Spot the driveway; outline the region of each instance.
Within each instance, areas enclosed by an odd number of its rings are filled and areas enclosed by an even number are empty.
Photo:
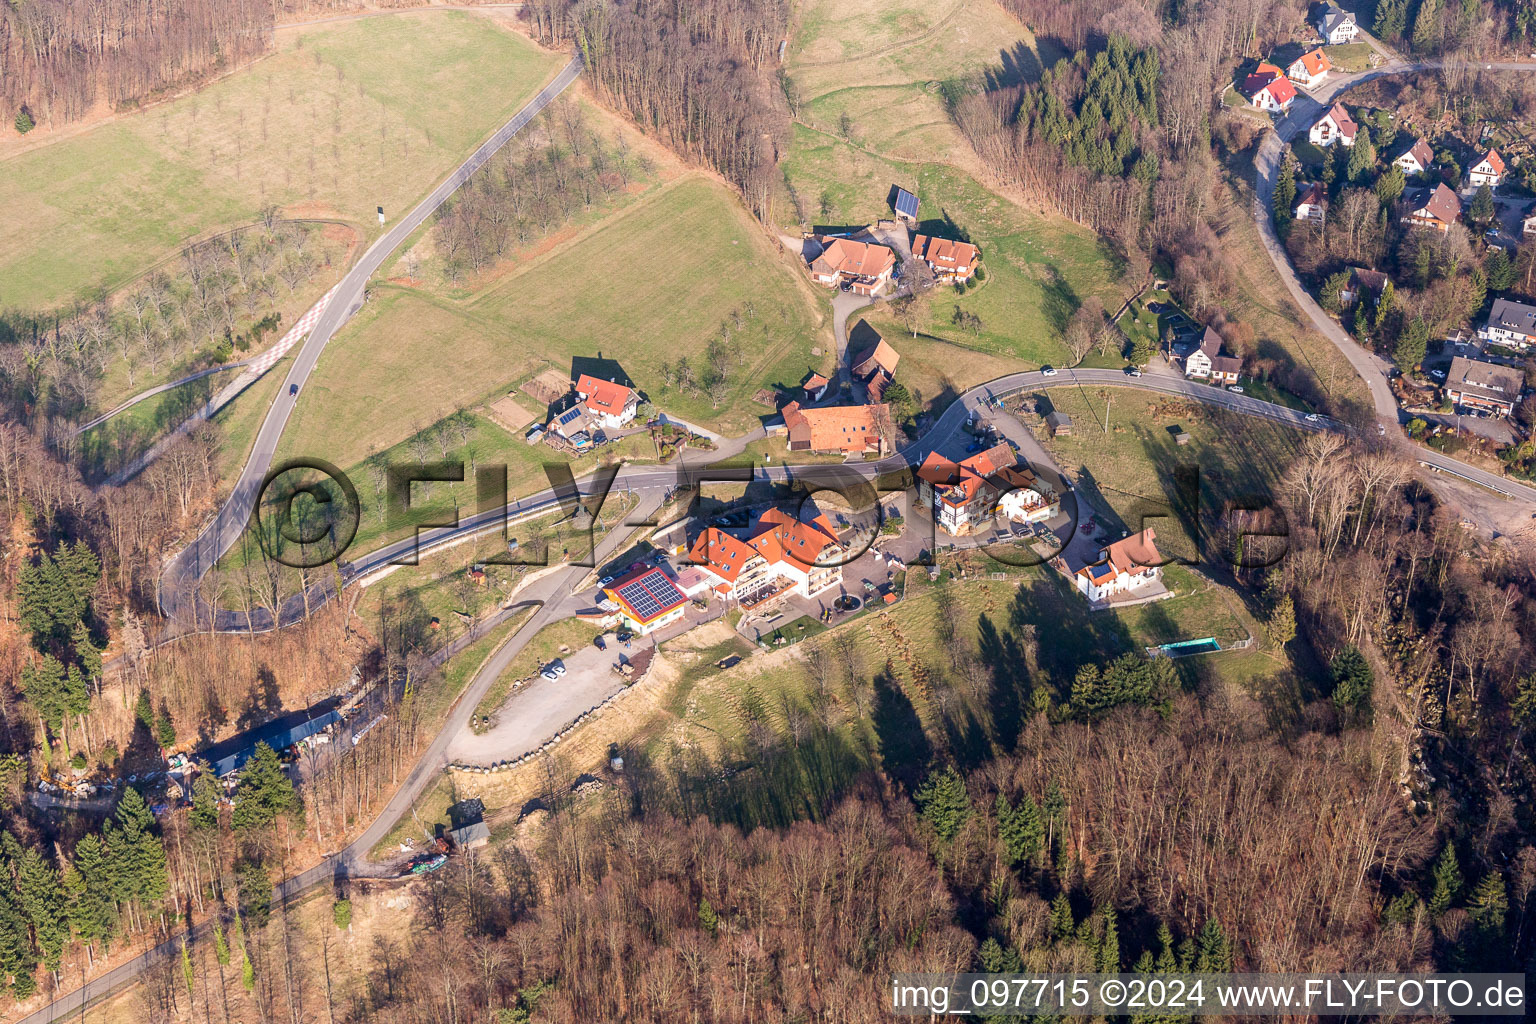
[[[621,652],[632,658],[636,650],[651,646],[648,638],[636,638],[630,651],[625,652],[612,633],[605,635],[606,651],[590,644],[562,657],[568,672],[554,681],[537,675],[513,691],[495,714],[493,727],[481,734],[475,734],[467,725],[457,733],[445,752],[449,760],[475,764],[485,764],[514,759],[538,748],[570,722],[624,688],[624,680],[613,669]]]

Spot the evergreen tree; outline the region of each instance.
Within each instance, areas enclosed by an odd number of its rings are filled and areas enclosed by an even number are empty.
[[[718,915],[707,898],[701,898],[698,909],[698,919],[701,928],[711,935],[715,935],[718,927]]]
[[[190,821],[194,829],[201,831],[217,829],[220,822],[220,804],[223,794],[222,787],[211,771],[202,771],[192,785],[192,802],[189,814]]]
[[[1059,942],[1071,937],[1074,933],[1076,925],[1071,908],[1070,902],[1065,892],[1060,892],[1051,904],[1050,913],[1050,928],[1053,939]]]
[[[1024,794],[1017,808],[1011,806],[1005,795],[1000,793],[997,798],[996,807],[999,834],[1009,865],[1017,866],[1039,858],[1044,838],[1044,828],[1037,805],[1029,794]]]
[[[1487,290],[1495,292],[1502,292],[1514,285],[1518,275],[1517,268],[1506,252],[1501,249],[1491,253],[1488,257],[1485,265]]]
[[[1493,220],[1496,210],[1490,185],[1483,184],[1476,192],[1468,211],[1468,218],[1476,226],[1485,228]]]
[[[1282,239],[1287,235],[1294,221],[1294,204],[1297,192],[1294,167],[1289,155],[1283,155],[1277,177],[1273,202],[1273,213],[1278,233]]]
[[[96,682],[100,678],[102,667],[101,651],[96,647],[89,629],[83,620],[76,623],[71,640],[71,644],[77,663],[89,682]]]
[[[1022,970],[1022,959],[1018,951],[1010,947],[1005,947],[992,937],[988,937],[980,946],[977,957],[981,971],[988,973],[1016,973]]]
[[[343,931],[350,930],[352,918],[352,905],[349,899],[338,899],[333,906],[333,921],[338,930]],[[707,904],[707,900],[701,900],[701,912],[703,904]]]
[[[250,922],[258,929],[265,927],[270,914],[272,894],[272,885],[269,874],[264,866],[259,863],[246,861],[237,868],[236,879],[240,918]]]
[[[27,998],[35,989],[35,979],[33,975],[37,962],[37,957],[33,947],[28,921],[15,892],[9,884],[0,886],[0,977],[10,977],[13,991],[17,998]]]
[[[230,951],[223,927],[221,918],[216,916],[213,921],[216,959],[221,966],[227,966],[230,962]]]
[[[1366,310],[1366,302],[1362,299],[1356,303],[1353,321],[1353,332],[1357,340],[1363,345],[1370,346],[1370,318]]]
[[[1103,933],[1099,939],[1094,970],[1099,973],[1115,974],[1120,972],[1121,963],[1116,913],[1110,905],[1106,904],[1099,910],[1103,924]]]
[[[1106,666],[1086,665],[1080,668],[1074,680],[1071,700],[1074,712],[1083,717],[1099,717],[1124,703],[1150,707],[1164,702],[1176,683],[1172,667],[1166,659],[1150,659],[1128,652]]]
[[[1413,22],[1412,47],[1415,51],[1422,53],[1429,52],[1436,47],[1441,38],[1441,8],[1439,0],[1420,0]]]
[[[1350,714],[1368,712],[1374,679],[1372,670],[1361,652],[1354,645],[1346,645],[1333,659],[1330,664],[1334,685],[1332,698],[1335,705],[1340,711]]]
[[[1379,202],[1383,207],[1387,207],[1396,202],[1402,195],[1406,187],[1406,179],[1401,169],[1393,164],[1389,169],[1378,178],[1374,186],[1374,190]]]
[[[942,770],[931,773],[915,794],[915,800],[920,809],[921,817],[931,826],[941,842],[949,843],[959,831],[969,813],[969,802],[964,781],[952,766]]]
[[[29,664],[22,666],[21,687],[27,700],[52,732],[57,733],[61,731],[64,718],[70,703],[66,686],[66,672],[63,664],[51,654],[44,654],[35,665]]]
[[[1231,973],[1235,966],[1235,958],[1231,943],[1217,920],[1213,918],[1207,920],[1198,937],[1195,967],[1196,972]]]
[[[1355,144],[1350,148],[1345,174],[1347,181],[1358,184],[1365,182],[1370,176],[1375,167],[1377,155],[1366,124],[1359,125]]]
[[[1373,27],[1376,36],[1389,40],[1400,40],[1407,26],[1408,0],[1378,0]]]
[[[1158,973],[1173,973],[1179,968],[1175,956],[1175,944],[1171,931],[1166,923],[1160,921],[1156,935],[1158,946],[1158,953],[1156,963],[1156,969]]]
[[[59,872],[34,849],[26,849],[16,864],[16,881],[21,905],[31,923],[36,942],[46,968],[51,972],[57,972],[70,934],[64,892]]]
[[[1266,624],[1266,630],[1271,641],[1278,646],[1283,647],[1294,639],[1296,634],[1296,619],[1293,598],[1285,593],[1275,605]]]
[[[1393,360],[1400,371],[1407,373],[1420,364],[1426,354],[1428,341],[1428,326],[1422,317],[1415,317],[1403,330],[1394,349]]]
[[[1460,895],[1464,883],[1454,845],[1448,842],[1433,867],[1433,885],[1428,907],[1430,914],[1436,919],[1452,906]]]
[[[1495,869],[1483,877],[1473,891],[1468,904],[1468,914],[1472,929],[1471,944],[1475,959],[1485,965],[1505,947],[1504,937],[1506,918],[1509,907],[1505,882],[1501,873]]]
[[[1341,299],[1341,294],[1349,285],[1351,274],[1348,269],[1342,269],[1328,277],[1322,287],[1319,298],[1320,304],[1328,313],[1339,314],[1342,308]]]
[[[1391,312],[1395,306],[1395,287],[1392,281],[1387,280],[1381,293],[1377,300],[1374,315],[1374,327],[1378,332],[1383,328],[1386,318]]]
[[[302,814],[302,802],[276,753],[265,742],[256,745],[253,755],[242,772],[238,797],[232,816],[233,827],[238,833],[248,834],[270,828],[281,815],[296,819]]]

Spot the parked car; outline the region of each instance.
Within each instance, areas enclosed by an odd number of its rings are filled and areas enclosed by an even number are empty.
[[[1237,385],[1232,385],[1227,388],[1230,392],[1238,394],[1243,394],[1244,390],[1241,386]]]
[[[1444,380],[1447,375],[1446,370],[1436,369],[1431,371],[1431,376],[1438,380]]]
[[[566,667],[561,659],[557,658],[550,663],[550,666],[557,676],[561,676],[565,675],[567,671]]]
[[[603,636],[600,634],[594,638],[594,645],[600,650],[606,650],[606,642]]]
[[[605,576],[600,579],[599,586],[606,587],[615,581],[613,576]]]
[[[555,680],[559,678],[559,674],[555,672],[553,668],[549,666],[547,666],[541,670],[540,675],[545,678],[551,680]]]
[[[1140,368],[1132,366],[1126,369],[1126,374],[1131,377],[1138,378],[1143,375],[1142,371]]]
[[[1319,414],[1315,413],[1310,413],[1305,416],[1305,420],[1309,422],[1318,422],[1320,418]]]
[[[1057,370],[1050,366],[1044,366],[1041,370],[1042,376],[1051,377],[1057,375]]]

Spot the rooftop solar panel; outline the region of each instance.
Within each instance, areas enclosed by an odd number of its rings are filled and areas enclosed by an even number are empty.
[[[642,621],[649,620],[686,601],[685,597],[669,577],[659,571],[654,570],[616,589],[615,593],[634,613]]]
[[[908,217],[915,218],[919,207],[919,200],[915,195],[903,189],[897,188],[895,207],[898,213]]]

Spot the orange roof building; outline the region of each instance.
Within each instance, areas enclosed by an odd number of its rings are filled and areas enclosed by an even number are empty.
[[[575,389],[585,408],[592,416],[599,426],[620,427],[633,420],[638,404],[638,392],[625,385],[612,381],[604,381],[583,373],[576,382]]]
[[[935,523],[954,536],[989,526],[1000,509],[1012,520],[1023,522],[1040,522],[1054,517],[1059,511],[1059,500],[1049,486],[1038,479],[1028,466],[1019,462],[1012,448],[1004,442],[957,463],[934,452],[930,454],[916,472],[920,500],[931,509]]]
[[[1484,186],[1495,187],[1500,184],[1506,169],[1505,162],[1495,149],[1490,149],[1479,161],[1470,167],[1467,173],[1469,182],[1474,187]]]
[[[689,559],[711,579],[713,593],[727,600],[734,600],[749,609],[790,594],[811,598],[839,584],[842,579],[841,556],[844,550],[830,521],[822,514],[803,522],[784,510],[772,508],[762,514],[745,539],[714,527],[706,528],[690,549]]]
[[[915,257],[923,259],[941,281],[966,281],[971,277],[980,259],[980,251],[974,244],[918,234],[913,239],[912,252]]]
[[[873,451],[879,453],[884,451],[883,427],[889,416],[888,407],[882,404],[859,406],[831,406],[819,408],[802,408],[799,402],[791,402],[782,409],[788,437],[788,450],[848,454]]]
[[[686,612],[688,600],[674,579],[658,568],[643,566],[617,579],[604,590],[605,595],[619,606],[621,616],[627,626],[638,633],[645,634],[681,619]]]
[[[891,276],[895,266],[895,255],[889,247],[838,237],[825,242],[823,251],[810,262],[810,269],[813,279],[820,283],[835,287],[845,287],[859,294],[876,295]]]
[[[853,378],[863,384],[869,401],[878,402],[882,399],[885,389],[894,379],[895,371],[901,357],[892,346],[881,338],[874,346],[855,357],[850,371]]]

